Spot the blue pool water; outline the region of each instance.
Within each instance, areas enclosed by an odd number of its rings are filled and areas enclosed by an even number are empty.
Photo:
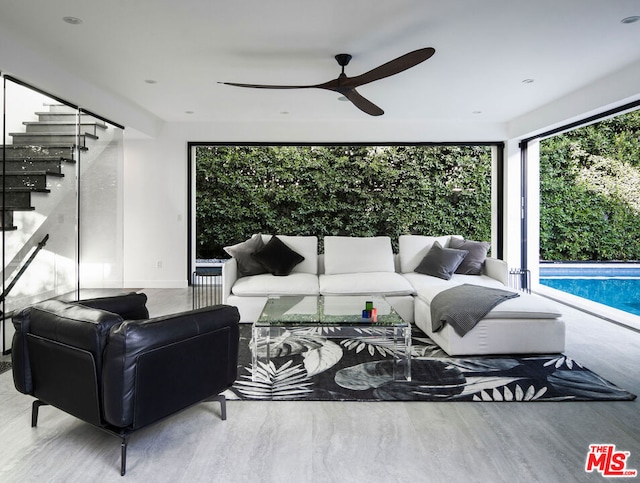
[[[612,268],[597,269],[597,267],[581,268],[565,267],[561,268],[549,267],[540,267],[540,283],[549,287],[615,308],[633,314],[640,316],[640,267]]]

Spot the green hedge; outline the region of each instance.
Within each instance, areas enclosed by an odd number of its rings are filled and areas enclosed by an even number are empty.
[[[196,150],[196,209],[197,259],[228,257],[221,247],[245,240],[254,233],[325,236],[330,235],[368,236],[387,235],[395,241],[400,234],[412,233],[433,235],[460,234],[470,239],[490,240],[491,214],[491,147],[443,146],[198,146]]]
[[[640,260],[640,111],[630,113],[545,140],[541,141],[541,216],[540,236],[541,260],[576,260],[583,261]]]

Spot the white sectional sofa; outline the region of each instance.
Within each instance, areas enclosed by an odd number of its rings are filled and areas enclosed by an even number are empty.
[[[479,275],[455,273],[448,279],[416,272],[427,257],[440,252],[436,249],[449,247],[452,239],[463,240],[454,236],[435,237],[415,235],[400,235],[398,253],[394,255],[390,237],[350,237],[330,236],[324,237],[324,254],[318,254],[318,239],[313,236],[291,236],[277,235],[278,240],[305,259],[295,265],[286,276],[263,273],[243,276],[240,270],[248,268],[234,256],[224,264],[222,272],[223,303],[238,307],[242,322],[253,322],[257,319],[269,295],[384,295],[402,318],[417,325],[450,355],[474,354],[557,353],[564,351],[565,330],[557,304],[538,296],[522,293],[516,298],[508,300],[495,307],[467,335],[461,336],[447,324],[437,333],[431,329],[431,302],[437,294],[456,285],[471,284],[505,289],[508,282],[508,267],[504,261],[488,257],[483,261]],[[243,243],[264,246],[272,239],[271,235],[255,235],[251,240]],[[227,250],[247,259],[241,243]]]

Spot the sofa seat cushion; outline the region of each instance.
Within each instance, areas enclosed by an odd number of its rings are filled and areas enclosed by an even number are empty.
[[[477,275],[468,275],[454,274],[450,280],[444,280],[440,278],[414,272],[412,273],[406,273],[402,274],[411,284],[414,288],[415,293],[419,293],[424,288],[434,288],[443,290],[458,285],[465,284],[472,284],[498,288],[506,288],[502,283],[492,278],[485,275],[475,276]]]
[[[285,277],[268,274],[262,274],[239,278],[231,289],[233,295],[242,296],[291,295],[318,295],[319,291],[318,276],[314,274],[294,272]]]
[[[524,293],[520,293],[520,297],[508,300],[498,305],[485,316],[486,319],[552,319],[559,318],[562,314],[558,309],[557,305],[547,299],[536,295]]]
[[[439,346],[450,356],[469,355],[504,354],[528,354],[541,353],[545,354],[560,353],[565,350],[565,323],[559,318],[548,319],[520,318],[516,319],[483,319],[469,332],[462,337],[456,333],[453,327],[447,323],[439,332],[432,332],[431,326],[430,307],[420,299],[415,300],[415,324],[421,329]]]
[[[372,294],[395,295],[411,295],[415,293],[413,287],[409,281],[401,275],[397,273],[383,272],[370,272],[368,273],[324,274],[319,275],[320,293],[323,295],[365,295]]]
[[[556,304],[540,296],[519,292],[519,297],[513,298],[500,303],[487,314],[483,319],[553,319],[562,316]],[[430,306],[432,301],[436,295],[452,286],[433,285],[429,287],[424,287],[417,291],[417,298]]]

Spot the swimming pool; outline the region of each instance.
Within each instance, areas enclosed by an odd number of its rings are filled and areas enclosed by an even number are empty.
[[[636,315],[640,315],[640,266],[585,266],[544,266],[540,266],[540,284],[596,302]]]

